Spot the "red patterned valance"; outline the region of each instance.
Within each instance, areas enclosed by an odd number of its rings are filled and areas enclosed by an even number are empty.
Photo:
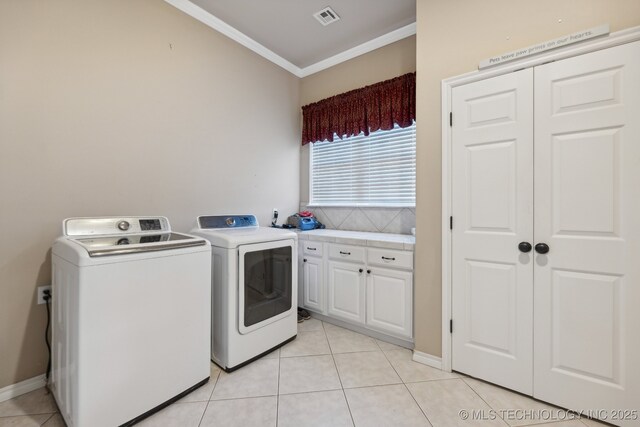
[[[395,123],[401,127],[409,127],[415,119],[415,73],[411,73],[328,98],[302,107],[303,115],[302,144],[327,140],[332,142],[335,134],[341,137],[355,136],[363,132],[366,136],[371,132],[379,130],[391,130]]]

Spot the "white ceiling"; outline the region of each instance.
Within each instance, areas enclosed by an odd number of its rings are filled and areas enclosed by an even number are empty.
[[[269,59],[300,77],[307,75],[411,35],[415,34],[416,0],[165,0],[171,4]],[[342,19],[327,26],[322,25],[312,16],[316,12],[329,5]]]

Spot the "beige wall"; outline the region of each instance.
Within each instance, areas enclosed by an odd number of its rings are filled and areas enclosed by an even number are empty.
[[[300,102],[301,106],[338,94],[372,84],[404,74],[415,71],[416,67],[416,36],[411,36],[362,55],[301,79],[300,92]]]
[[[299,188],[299,106],[417,69],[418,75],[418,174],[416,304],[416,348],[438,356],[441,350],[440,165],[440,80],[475,69],[480,59],[609,21],[613,31],[640,24],[640,3],[636,0],[567,0],[464,2],[457,0],[418,0],[417,62],[414,36],[300,80],[163,2],[155,0],[65,1],[7,0],[0,3],[0,243],[0,388],[43,373],[46,361],[44,339],[45,307],[35,305],[36,287],[50,282],[50,243],[60,232],[62,218],[81,215],[158,214],[168,216],[177,230],[189,230],[197,213],[256,212],[261,222],[268,222],[273,206],[284,212],[296,211],[299,201],[308,198],[304,150]]]
[[[640,24],[640,0],[541,0],[537,1],[509,0],[471,1],[453,0],[417,0],[417,189],[416,304],[415,328],[416,336],[416,349],[434,355],[441,355],[441,118],[441,79],[476,70],[479,61],[488,57],[605,23],[610,23],[612,32]]]
[[[300,106],[355,89],[405,74],[416,70],[416,37],[412,36],[357,57],[302,79],[300,87]],[[301,148],[300,191],[300,199],[303,204],[309,201],[309,183],[308,179],[309,167],[309,144]]]
[[[36,286],[50,283],[50,244],[60,233],[64,217],[102,215],[167,215],[177,230],[190,230],[196,215],[207,213],[249,212],[258,214],[261,222],[268,222],[274,206],[287,213],[298,209],[299,141],[299,79],[160,0],[68,1],[2,0],[0,10],[0,387],[44,373],[46,362],[44,337],[46,307],[36,305]]]

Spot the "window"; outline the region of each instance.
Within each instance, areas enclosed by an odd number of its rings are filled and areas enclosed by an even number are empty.
[[[393,129],[371,132],[369,136],[360,135],[341,139],[336,139],[332,142],[316,142],[311,146],[310,173],[310,204],[317,206],[378,206],[411,207],[415,206],[416,152],[416,127],[415,122],[410,126],[403,128],[397,126]]]

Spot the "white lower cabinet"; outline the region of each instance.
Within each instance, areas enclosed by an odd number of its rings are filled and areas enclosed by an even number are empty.
[[[366,318],[367,325],[383,332],[389,332],[396,335],[407,337],[412,337],[412,295],[413,289],[412,284],[413,274],[409,272],[377,267],[372,267],[368,272],[366,280],[367,309]]]
[[[302,269],[302,299],[304,307],[323,313],[324,311],[324,286],[323,273],[324,267],[322,258],[311,256],[303,258]]]
[[[328,304],[327,311],[328,315],[344,320],[364,324],[365,320],[365,285],[364,266],[355,263],[328,261]]]
[[[411,341],[413,337],[413,252],[408,250],[387,249],[374,247],[367,247],[364,241],[362,246],[314,242],[310,244],[306,242],[300,245],[300,281],[301,305],[308,310],[382,333]]]

